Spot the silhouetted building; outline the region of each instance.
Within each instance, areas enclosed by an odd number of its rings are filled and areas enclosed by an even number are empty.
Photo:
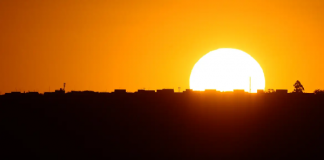
[[[82,91],[70,91],[72,92],[68,92],[71,93],[82,93]]]
[[[136,92],[134,93],[145,94],[151,94],[155,93],[155,90],[145,90],[141,89]]]
[[[5,93],[5,95],[13,95],[11,96],[16,95],[21,95],[23,93],[19,92],[12,92],[10,93]]]
[[[113,93],[120,94],[126,93],[126,89],[115,89]]]
[[[81,91],[71,91],[65,94],[72,95],[82,95],[84,93]]]
[[[265,93],[264,90],[260,89],[258,89],[257,92],[258,94],[262,93]]]
[[[93,93],[95,92],[90,90],[87,90],[83,91],[83,93]]]
[[[191,89],[186,89],[186,90],[182,92],[182,93],[186,94],[195,92]]]
[[[59,89],[61,90],[55,90],[55,93],[64,94],[65,92],[65,90],[61,88]]]
[[[284,89],[276,89],[276,93],[279,94],[284,94],[288,93],[288,90]]]
[[[218,91],[215,89],[207,89],[202,93],[208,94],[212,94],[213,95],[217,93],[220,93],[220,91]]]
[[[171,94],[174,93],[174,89],[163,89],[161,90],[157,90],[157,93],[167,94]]]
[[[83,94],[87,95],[91,95],[98,94],[98,92],[96,92],[89,90],[85,90],[87,91],[84,91],[80,94],[84,95]]]

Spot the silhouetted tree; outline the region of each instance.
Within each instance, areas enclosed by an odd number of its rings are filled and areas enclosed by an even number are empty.
[[[313,92],[316,94],[324,94],[324,90],[318,89],[317,89]]]
[[[267,89],[269,90],[265,93],[274,93],[277,92],[273,89]]]
[[[294,90],[293,93],[303,93],[304,89],[304,88],[300,81],[298,79],[293,86],[296,88]]]

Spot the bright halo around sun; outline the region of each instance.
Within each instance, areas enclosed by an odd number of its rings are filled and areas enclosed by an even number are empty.
[[[219,91],[232,91],[235,89],[243,89],[247,92],[250,92],[250,85],[251,83],[251,92],[256,93],[258,89],[264,90],[265,86],[265,79],[263,71],[261,67],[256,60],[255,60],[248,54],[240,50],[227,48],[223,48],[210,52],[204,56],[197,62],[192,70],[190,77],[190,88],[194,90],[203,91],[207,89],[215,89]]]

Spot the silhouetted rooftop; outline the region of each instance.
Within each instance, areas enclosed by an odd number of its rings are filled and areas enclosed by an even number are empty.
[[[174,93],[174,89],[164,89],[160,90],[161,89],[157,90],[157,93],[166,93],[164,94],[170,93]]]
[[[235,89],[234,88],[233,93],[237,93],[241,94],[246,93],[245,90],[241,89]]]
[[[136,92],[134,93],[155,93],[155,90],[145,90],[141,89]]]
[[[112,93],[126,93],[126,89],[114,89],[116,90]]]
[[[265,93],[264,90],[258,89],[257,92],[259,95],[261,93]]]
[[[206,89],[205,92],[219,92],[221,91],[217,91],[216,89]]]
[[[283,94],[288,93],[288,90],[286,89],[276,89],[276,93]]]
[[[25,94],[32,95],[39,95],[39,93],[37,92],[28,92]]]

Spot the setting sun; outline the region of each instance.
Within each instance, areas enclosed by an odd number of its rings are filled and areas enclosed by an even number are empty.
[[[219,91],[232,91],[235,89],[243,89],[247,92],[249,92],[251,83],[251,92],[254,93],[259,89],[265,89],[265,80],[263,71],[261,67],[256,60],[255,60],[248,54],[240,50],[223,48],[210,52],[204,56],[197,62],[192,70],[190,77],[190,88],[194,90],[202,91],[206,89],[215,89]]]

